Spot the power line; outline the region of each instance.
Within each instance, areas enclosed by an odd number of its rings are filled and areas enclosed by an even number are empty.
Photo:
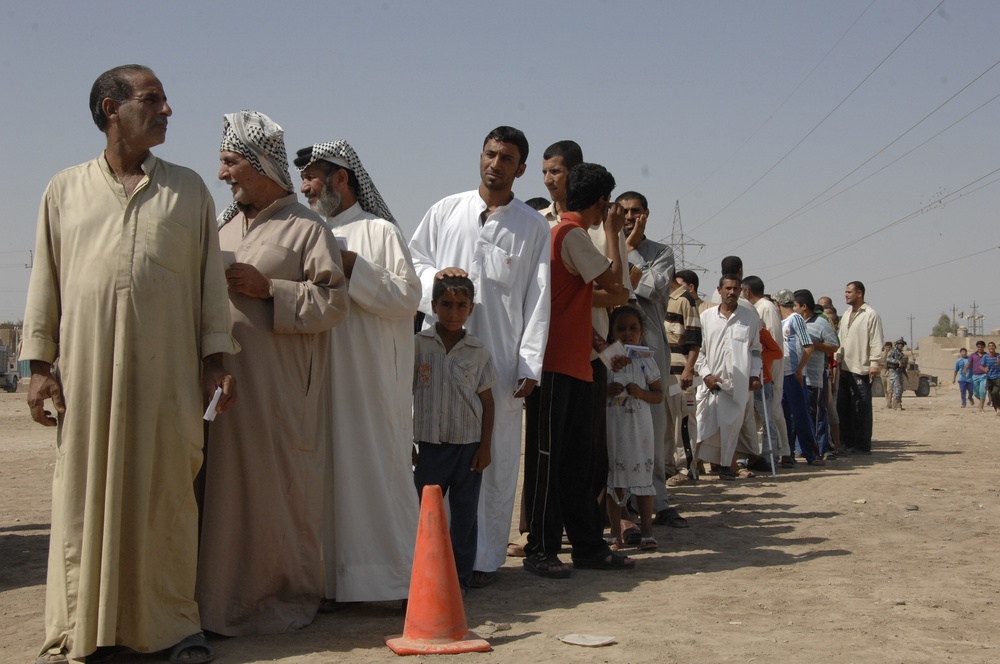
[[[696,230],[715,219],[719,215],[734,204],[768,175],[805,141],[863,85],[943,4],[945,0],[941,0],[924,18],[921,22],[908,33],[879,63],[864,79],[860,82],[804,136],[776,162],[731,201],[707,219],[694,227],[692,231]]]
[[[782,224],[795,218],[806,211],[810,211],[817,208],[849,190],[890,166],[940,135],[998,98],[1000,93],[950,125],[884,166],[815,206],[804,211],[807,207],[869,163],[944,107],[980,79],[1000,64],[998,60],[925,116],[845,175],[795,210],[762,231],[731,241],[735,242],[750,243]]]
[[[691,189],[688,193],[696,191],[732,160],[774,117],[836,49],[852,30],[855,26],[874,4],[876,0],[872,1],[858,16],[836,42],[795,87],[750,135],[724,162],[714,169],[700,182]]]
[[[941,197],[922,207],[868,234],[839,246],[824,253],[814,260],[810,261],[811,264],[840,252],[888,229],[944,205],[952,199],[956,200],[997,182],[1000,178],[995,179],[962,194],[963,191],[999,172],[1000,167],[968,183],[954,192]],[[802,267],[798,267],[775,276],[771,278],[778,278],[797,271]]]
[[[996,247],[990,247],[986,249],[963,256],[938,263],[921,267],[913,270],[882,278],[873,280],[868,280],[869,283],[877,283],[889,280],[945,265],[970,258],[981,254],[1000,249],[1000,245]]]

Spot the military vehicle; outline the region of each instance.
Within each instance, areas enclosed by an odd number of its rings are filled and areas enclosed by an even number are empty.
[[[908,362],[906,370],[904,374],[903,387],[903,391],[912,391],[919,397],[925,397],[929,395],[931,387],[936,387],[938,383],[937,376],[928,375],[920,372],[917,362],[911,357]],[[882,376],[878,375],[872,382],[871,388],[873,397],[881,397],[885,396],[885,387],[882,382]]]

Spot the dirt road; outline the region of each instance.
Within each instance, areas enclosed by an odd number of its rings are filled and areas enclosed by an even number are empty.
[[[903,413],[875,405],[875,455],[834,460],[824,470],[801,465],[778,475],[724,483],[710,478],[672,493],[691,526],[687,531],[657,526],[660,551],[636,554],[638,567],[632,572],[575,571],[569,580],[542,580],[521,570],[519,559],[508,559],[495,586],[471,592],[465,601],[469,625],[493,645],[492,653],[457,656],[462,660],[506,662],[866,662],[1000,662],[1000,489],[997,482],[1000,417],[959,408],[957,390],[946,388],[927,398],[907,398]],[[30,422],[22,394],[0,394],[0,422],[3,459],[0,476],[0,661],[31,663],[43,638],[43,606],[54,433]],[[399,658],[383,645],[384,636],[401,632],[404,616],[396,604],[370,604],[321,616],[304,631],[278,636],[211,640],[223,664],[268,662],[391,662]],[[615,636],[615,645],[591,649],[563,644],[554,636],[570,632]],[[117,657],[116,662],[157,662],[158,656]],[[355,537],[378,524],[359,524]]]

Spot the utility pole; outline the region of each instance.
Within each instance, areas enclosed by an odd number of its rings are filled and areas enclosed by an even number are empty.
[[[963,317],[970,323],[969,327],[971,336],[978,336],[982,334],[983,330],[985,315],[976,313],[978,312],[978,304],[974,301],[971,306],[972,313]]]
[[[29,250],[29,262],[25,266],[26,269],[31,269],[33,266],[33,250]]]
[[[709,272],[706,268],[691,262],[687,261],[685,247],[694,247],[700,250],[704,248],[704,244],[693,239],[689,236],[685,235],[683,228],[678,199],[675,203],[675,211],[671,234],[669,240],[669,244],[673,248],[675,259],[676,270],[689,269],[704,273]],[[665,238],[660,240],[662,243]]]
[[[914,349],[913,338],[913,322],[915,317],[912,313],[908,317],[910,324],[910,343],[911,353]]]

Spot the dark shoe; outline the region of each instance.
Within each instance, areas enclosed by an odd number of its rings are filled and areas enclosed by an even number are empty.
[[[609,552],[608,554],[595,558],[574,558],[573,563],[574,567],[580,569],[609,570],[629,570],[634,568],[635,562],[629,559],[625,554],[618,552]]]
[[[475,571],[475,569],[469,582],[469,588],[483,588],[492,585],[497,580],[497,576],[496,572],[489,572]]]
[[[664,525],[675,528],[687,528],[689,523],[681,516],[676,508],[672,507],[666,509],[662,510],[656,514],[653,520],[653,525]]]
[[[524,569],[543,578],[560,579],[568,578],[570,575],[570,570],[559,560],[557,556],[538,553],[534,553],[527,556],[523,561]],[[552,569],[560,566],[563,569]]]
[[[341,602],[334,599],[326,598],[322,598],[319,605],[318,610],[319,613],[331,613],[336,612],[344,608],[350,604],[349,602]]]
[[[737,477],[736,473],[730,468],[720,466],[717,471],[718,479],[726,481],[735,481]]]
[[[200,632],[189,636],[178,643],[172,648],[168,657],[169,664],[206,664],[213,661],[216,657],[214,651],[208,644],[204,633]]]

